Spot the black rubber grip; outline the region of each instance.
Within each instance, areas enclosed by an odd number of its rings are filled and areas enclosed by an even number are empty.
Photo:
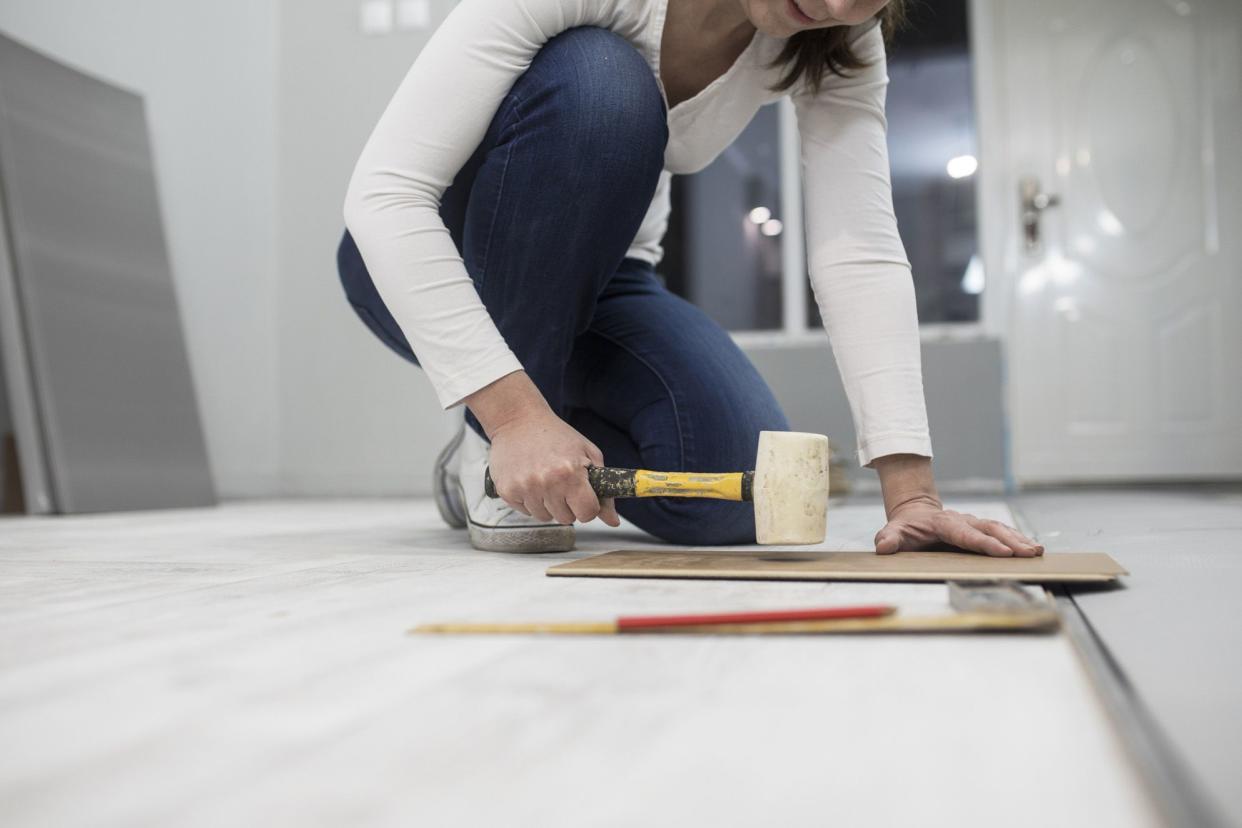
[[[636,470],[629,469],[589,466],[588,471],[588,478],[592,489],[600,498],[627,498],[636,496]]]

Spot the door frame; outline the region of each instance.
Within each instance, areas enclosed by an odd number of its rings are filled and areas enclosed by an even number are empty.
[[[980,336],[1000,341],[1002,366],[1002,401],[1004,445],[1004,485],[1007,492],[1014,493],[1019,488],[1014,471],[1011,406],[1013,394],[1008,372],[1009,322],[1017,254],[1009,239],[1014,223],[1008,213],[1016,209],[1008,183],[1009,155],[1006,126],[1008,114],[1003,87],[1002,59],[998,48],[1004,15],[1003,5],[992,0],[969,0],[968,18],[979,165],[974,180],[976,190],[978,251],[985,275],[985,284],[981,297],[978,327]]]

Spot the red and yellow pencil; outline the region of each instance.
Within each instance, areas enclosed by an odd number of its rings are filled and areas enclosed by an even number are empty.
[[[864,605],[857,606],[699,614],[632,616],[622,616],[610,621],[502,623],[449,623],[421,625],[409,631],[416,634],[556,634],[589,635],[675,632],[796,632],[795,627],[855,619],[871,619],[891,616],[897,609],[891,605]]]

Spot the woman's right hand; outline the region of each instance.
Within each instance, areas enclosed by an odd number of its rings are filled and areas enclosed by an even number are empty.
[[[467,398],[467,403],[490,437],[489,467],[497,493],[512,508],[540,520],[570,525],[576,520],[585,523],[598,517],[610,526],[619,526],[620,521],[611,498],[601,502],[589,485],[586,469],[589,465],[602,466],[605,460],[600,449],[556,415],[523,371],[501,379]]]
[[[585,523],[599,517],[608,525],[619,526],[619,519],[610,498],[601,503],[589,484],[586,470],[588,465],[603,466],[603,455],[597,447],[553,413],[549,411],[506,423],[491,435],[490,470],[497,492],[511,507],[540,520],[571,524],[576,520]]]

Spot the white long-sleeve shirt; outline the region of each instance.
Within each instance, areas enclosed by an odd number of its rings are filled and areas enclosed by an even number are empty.
[[[609,29],[631,42],[660,78],[660,50],[668,0],[461,0],[415,60],[366,144],[348,187],[344,216],[378,291],[407,338],[445,408],[520,367],[483,305],[438,211],[442,194],[479,144],[504,97],[546,41],[569,28],[587,25]],[[919,335],[911,273],[892,210],[884,106],[887,76],[882,35],[877,25],[867,24],[854,30],[854,49],[869,65],[844,77],[828,76],[818,95],[799,85],[789,93],[771,92],[781,70],[768,68],[785,41],[758,32],[730,69],[699,93],[668,111],[669,138],[657,192],[627,255],[657,264],[670,209],[669,177],[701,170],[736,138],[760,106],[790,93],[795,105],[802,146],[806,232],[810,279],[838,364],[855,423],[861,464],[894,452],[931,455],[921,376]]]

